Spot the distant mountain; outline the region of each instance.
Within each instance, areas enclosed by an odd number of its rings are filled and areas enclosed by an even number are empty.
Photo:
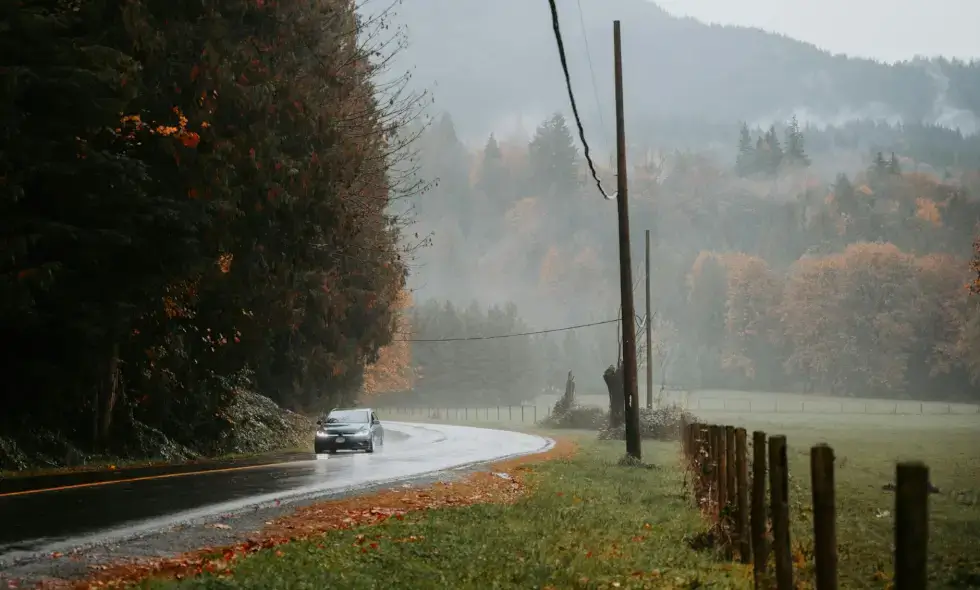
[[[689,18],[676,18],[648,0],[581,0],[582,18],[576,0],[558,0],[562,29],[579,107],[593,136],[611,137],[613,121],[612,54],[612,20],[622,20],[627,118],[632,126],[658,131],[692,124],[729,125],[738,120],[761,124],[796,113],[811,123],[840,123],[857,117],[945,124],[972,133],[980,130],[976,114],[980,112],[980,64],[920,60],[892,65],[831,54],[812,45],[757,29],[708,25]],[[522,115],[532,125],[557,109],[569,112],[547,0],[405,0],[397,9],[395,24],[407,26],[409,45],[398,58],[397,66],[413,68],[413,85],[433,91],[436,109],[451,112],[462,136],[474,140],[493,129],[501,129]],[[586,38],[595,72],[598,93],[593,89]],[[604,129],[599,130],[598,92]]]

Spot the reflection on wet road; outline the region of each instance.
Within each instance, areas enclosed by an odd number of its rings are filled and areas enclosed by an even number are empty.
[[[232,512],[254,506],[338,492],[375,483],[409,477],[506,456],[543,450],[552,442],[533,435],[458,426],[385,423],[389,434],[385,446],[374,454],[311,455],[311,459],[277,465],[161,477],[104,485],[47,491],[0,498],[0,560],[7,561],[20,555],[124,537],[193,520]]]

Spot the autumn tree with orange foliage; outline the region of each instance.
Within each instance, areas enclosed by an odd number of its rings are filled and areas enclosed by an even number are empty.
[[[784,326],[793,352],[787,364],[803,375],[838,393],[857,390],[880,394],[892,394],[906,389],[909,356],[916,337],[914,321],[923,310],[923,302],[919,296],[914,257],[889,244],[857,244],[848,247],[842,254],[816,259],[800,261],[790,275],[783,304]]]
[[[948,255],[934,254],[919,256],[903,252],[891,244],[857,243],[836,254],[801,259],[784,273],[773,272],[762,260],[741,254],[702,252],[690,272],[689,317],[685,324],[691,331],[689,338],[700,345],[698,360],[705,386],[779,390],[796,389],[851,395],[899,397],[928,396],[938,388],[945,396],[969,395],[968,381],[977,379],[978,309],[968,302],[962,261]]]
[[[404,289],[394,305],[397,310],[398,318],[395,331],[395,341],[380,349],[377,360],[365,367],[363,393],[368,397],[410,390],[414,384],[414,372],[412,364],[410,309],[412,305],[411,293]]]
[[[781,299],[782,284],[764,261],[759,258],[737,253],[701,252],[695,260],[687,278],[689,315],[685,317],[685,325],[691,330],[688,334],[689,345],[695,347],[702,378],[709,382],[719,379],[727,380],[730,385],[760,388],[770,387],[779,383],[778,365],[780,356],[778,321],[775,309]]]

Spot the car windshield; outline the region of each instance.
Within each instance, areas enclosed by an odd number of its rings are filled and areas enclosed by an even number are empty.
[[[370,422],[369,417],[369,412],[366,410],[342,410],[330,412],[326,420],[327,424],[346,423],[365,423]]]

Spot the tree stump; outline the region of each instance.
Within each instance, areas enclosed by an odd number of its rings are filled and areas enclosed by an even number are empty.
[[[557,401],[553,410],[553,415],[560,415],[569,411],[574,405],[574,396],[575,386],[574,377],[571,370],[569,371],[567,377],[565,391],[561,398]]]
[[[610,406],[609,413],[609,424],[610,428],[616,428],[624,426],[625,422],[625,412],[624,385],[623,381],[624,373],[622,362],[616,367],[610,365],[603,374],[603,379],[608,389]]]

